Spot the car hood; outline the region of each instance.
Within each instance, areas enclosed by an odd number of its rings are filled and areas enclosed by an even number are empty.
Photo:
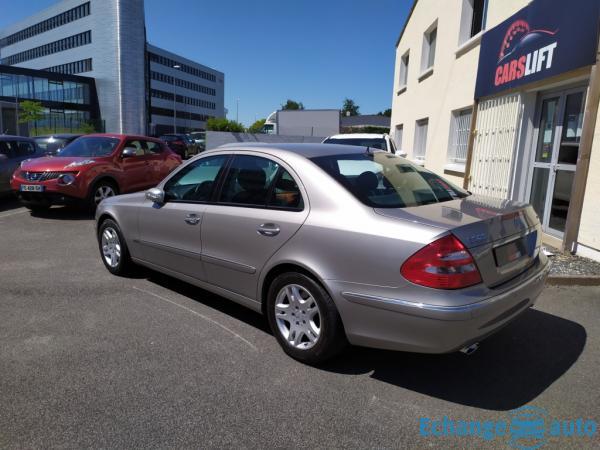
[[[29,171],[54,171],[71,170],[69,171],[77,170],[85,166],[73,167],[66,167],[70,164],[90,160],[97,161],[103,158],[83,157],[59,157],[61,156],[49,157],[48,156],[25,161],[21,166],[22,170]]]
[[[378,214],[435,227],[450,231],[454,234],[468,247],[473,247],[489,243],[520,233],[537,225],[539,221],[535,212],[530,205],[514,201],[474,195],[465,198],[444,202],[412,207],[391,209],[379,208],[375,210]]]

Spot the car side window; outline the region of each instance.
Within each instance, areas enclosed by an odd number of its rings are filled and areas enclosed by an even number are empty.
[[[127,142],[124,148],[135,148],[136,152],[136,156],[144,156],[145,154],[144,147],[142,142],[138,140],[130,140],[132,141],[127,141]]]
[[[146,146],[146,153],[150,155],[160,154],[163,150],[162,146],[158,143],[153,141],[147,141],[145,142]]]
[[[297,210],[302,210],[304,207],[302,196],[298,185],[291,175],[285,169],[281,169],[277,178],[271,191],[270,199],[268,203],[269,208],[270,207]]]
[[[239,155],[234,157],[226,176],[218,201],[221,203],[266,207],[269,197],[269,188],[278,172],[280,165],[268,159],[254,156],[244,155]]]
[[[34,144],[30,142],[26,141],[17,141],[13,146],[13,148],[16,148],[16,157],[25,157],[33,155],[37,152]]]
[[[12,149],[12,145],[8,142],[2,141],[0,141],[0,154],[6,155],[9,158],[13,158],[14,156]]]
[[[203,202],[210,201],[221,172],[224,167],[228,157],[227,155],[218,155],[197,160],[187,165],[166,182],[164,188],[166,201]]]

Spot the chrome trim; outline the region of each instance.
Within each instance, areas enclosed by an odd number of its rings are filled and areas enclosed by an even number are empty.
[[[196,259],[201,260],[202,258],[201,253],[185,250],[165,245],[142,240],[134,240],[134,242],[161,250],[173,253],[178,255]]]
[[[421,310],[433,311],[438,312],[459,313],[468,312],[478,308],[483,307],[495,300],[494,298],[489,299],[479,302],[466,305],[456,306],[444,306],[412,302],[404,300],[358,293],[352,292],[342,292],[342,296],[351,302],[366,305],[365,301],[391,305],[404,306]]]
[[[256,268],[251,266],[236,262],[213,256],[204,254],[202,254],[202,260],[207,263],[216,265],[248,274],[253,274],[256,272]]]

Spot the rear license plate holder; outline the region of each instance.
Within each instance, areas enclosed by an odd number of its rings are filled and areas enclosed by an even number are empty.
[[[504,266],[520,260],[525,257],[533,258],[537,240],[537,231],[533,231],[533,232],[495,248],[494,251],[494,256],[497,267],[502,267]]]

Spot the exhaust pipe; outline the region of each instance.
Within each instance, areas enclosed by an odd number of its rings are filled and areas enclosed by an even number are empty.
[[[470,345],[461,349],[460,352],[465,354],[469,356],[470,355],[471,355],[476,351],[477,351],[479,347],[479,343],[478,342]]]

